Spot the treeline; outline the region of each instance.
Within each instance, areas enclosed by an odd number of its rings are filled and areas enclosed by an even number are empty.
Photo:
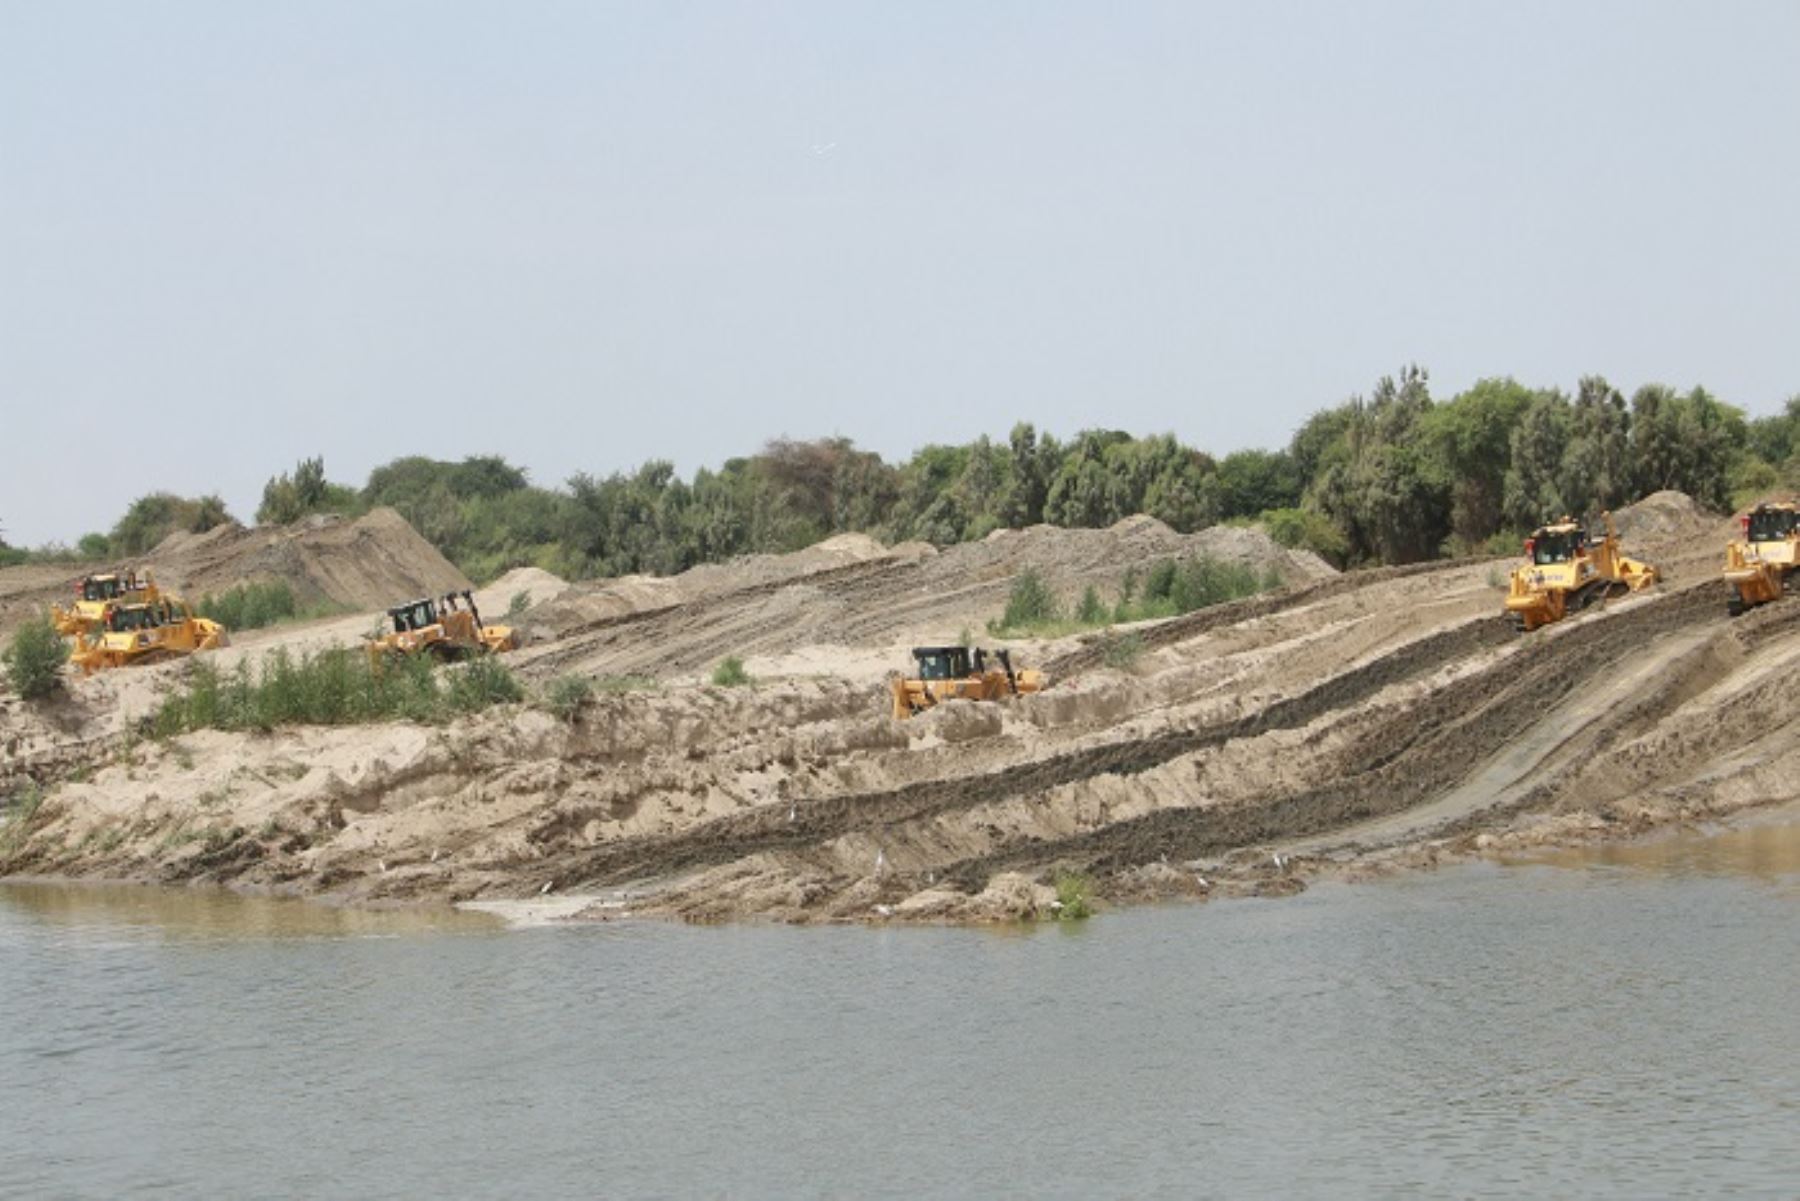
[[[897,464],[841,438],[771,442],[760,452],[683,478],[664,460],[603,477],[577,474],[562,489],[533,485],[524,470],[491,455],[450,462],[408,456],[376,468],[361,489],[330,482],[316,457],[268,481],[256,520],[282,524],[316,512],[353,514],[390,504],[472,578],[486,580],[513,566],[536,565],[569,577],[672,572],[748,552],[787,551],[848,530],[946,545],[1029,523],[1098,528],[1143,511],[1185,532],[1223,521],[1261,521],[1283,543],[1314,549],[1340,566],[1403,562],[1515,545],[1518,535],[1548,518],[1618,506],[1661,488],[1679,489],[1721,512],[1762,492],[1800,486],[1800,396],[1775,415],[1754,420],[1699,387],[1683,392],[1651,383],[1626,396],[1599,376],[1582,379],[1573,395],[1495,378],[1442,401],[1432,397],[1425,371],[1411,366],[1371,390],[1310,417],[1283,450],[1248,450],[1215,457],[1172,438],[1090,429],[1064,441],[1021,422],[1005,440],[926,446]],[[110,534],[84,537],[79,549],[93,557],[140,554],[175,529],[202,530],[229,518],[215,496],[190,500],[159,494],[139,499]]]

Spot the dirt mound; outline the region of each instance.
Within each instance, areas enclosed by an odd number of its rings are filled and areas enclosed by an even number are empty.
[[[486,621],[505,621],[516,604],[526,611],[555,599],[570,588],[568,582],[550,572],[534,567],[523,567],[509,571],[476,593],[476,601]]]
[[[86,572],[125,566],[151,568],[160,583],[192,601],[245,582],[278,580],[289,584],[301,606],[326,602],[356,609],[377,609],[407,599],[471,587],[465,576],[392,509],[383,507],[354,520],[319,514],[284,527],[244,527],[231,522],[201,534],[173,533],[147,555],[129,562],[60,567],[29,567],[0,570],[0,633],[33,612],[68,598],[70,582]]]
[[[223,527],[201,536],[173,536],[147,558],[160,578],[191,597],[222,591],[240,582],[277,579],[288,584],[302,604],[324,601],[359,609],[379,608],[407,599],[471,587],[467,579],[392,508],[379,508],[355,520],[317,516],[278,529]]]
[[[1647,560],[1657,567],[1666,581],[1682,584],[1717,576],[1728,543],[1736,533],[1731,519],[1708,511],[1683,492],[1664,489],[1615,512],[1613,517],[1625,554]]]
[[[1613,515],[1615,525],[1622,539],[1635,545],[1662,546],[1710,536],[1718,528],[1720,517],[1704,510],[1687,494],[1672,489],[1653,493],[1634,504],[1618,509]]]

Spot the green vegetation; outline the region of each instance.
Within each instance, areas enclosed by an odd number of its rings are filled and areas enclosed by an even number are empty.
[[[363,653],[345,648],[332,648],[294,658],[281,648],[266,655],[258,667],[245,660],[234,672],[222,673],[202,658],[194,662],[185,687],[164,702],[151,721],[159,738],[207,728],[226,730],[267,730],[293,724],[340,725],[395,719],[438,723],[457,715],[523,699],[523,690],[504,664],[489,655],[440,669],[426,656],[414,656],[372,665]]]
[[[515,619],[521,616],[530,608],[531,602],[530,592],[525,591],[518,591],[510,599],[506,614],[509,619]]]
[[[1474,552],[1502,534],[1510,546],[1545,518],[1618,507],[1657,489],[1676,488],[1719,510],[1766,491],[1800,487],[1800,395],[1778,413],[1753,420],[1698,386],[1683,392],[1652,382],[1627,395],[1599,376],[1581,378],[1572,395],[1503,378],[1484,380],[1448,400],[1431,396],[1427,372],[1412,366],[1305,420],[1285,448],[1211,455],[1164,435],[1086,429],[1063,441],[1021,422],[1006,439],[926,446],[894,464],[841,438],[769,442],[760,452],[682,477],[664,460],[601,477],[578,473],[560,488],[534,485],[524,470],[492,455],[447,462],[414,455],[377,467],[361,489],[330,481],[316,456],[269,480],[257,516],[264,523],[392,505],[471,578],[487,582],[513,567],[535,565],[571,578],[642,572],[665,574],[746,553],[790,551],[837,533],[863,530],[888,542],[917,538],[940,545],[981,538],[993,529],[1041,523],[1098,528],[1143,511],[1184,532],[1224,521],[1259,521],[1284,545],[1312,549],[1338,566],[1407,562]],[[82,539],[82,552],[138,556],[175,529],[202,530],[228,518],[216,497],[189,500],[161,493],[138,500],[110,535]],[[75,555],[59,546],[24,553],[0,546],[0,563],[38,555]]]
[[[1133,630],[1129,632],[1109,634],[1102,642],[1102,658],[1107,666],[1123,671],[1129,671],[1134,667],[1146,649],[1142,636]]]
[[[4,663],[8,679],[14,691],[23,699],[34,700],[47,696],[59,686],[60,670],[69,655],[68,646],[56,632],[47,614],[23,622],[14,632],[7,649],[0,658]]]
[[[0,805],[0,813],[9,819],[4,826],[0,826],[0,860],[11,855],[23,844],[27,828],[46,795],[44,789],[34,781],[28,780],[13,792],[6,805]]]
[[[135,501],[106,538],[102,553],[125,557],[144,555],[174,532],[202,533],[233,520],[222,500],[215,495],[184,499],[166,491],[144,496]],[[89,535],[82,540],[83,549],[101,548],[98,535]]]
[[[354,516],[366,508],[355,489],[327,482],[322,456],[300,460],[292,474],[283,473],[267,481],[256,515],[257,524],[288,524],[315,513],[335,513]]]
[[[745,669],[742,660],[734,655],[724,659],[717,665],[711,676],[711,682],[715,685],[729,687],[747,685],[754,682]]]
[[[1104,625],[1175,616],[1284,586],[1279,573],[1272,570],[1260,575],[1250,567],[1198,555],[1184,559],[1156,561],[1145,574],[1131,568],[1121,580],[1118,601],[1109,611],[1092,585],[1085,590],[1071,617],[1063,617],[1064,608],[1037,572],[1028,568],[1015,577],[1003,616],[988,623],[989,632],[998,637],[1057,637]]]
[[[594,690],[593,682],[588,677],[570,674],[565,674],[552,680],[545,691],[544,704],[547,710],[562,720],[573,722],[580,709],[592,695]]]
[[[329,602],[303,607],[299,606],[290,585],[281,579],[238,584],[218,595],[207,594],[198,602],[197,611],[200,615],[219,621],[230,631],[255,629],[287,621],[308,620],[349,612],[346,608]]]
[[[990,623],[990,631],[1039,629],[1061,621],[1061,608],[1055,596],[1036,569],[1027,568],[1014,577],[1005,610],[997,624]]]
[[[1073,921],[1084,920],[1093,914],[1093,880],[1086,874],[1059,870],[1053,880],[1057,899],[1056,915],[1059,921]]]

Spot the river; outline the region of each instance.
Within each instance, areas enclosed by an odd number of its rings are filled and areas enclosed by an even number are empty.
[[[511,931],[475,914],[361,911],[189,891],[20,884],[0,886],[0,1197],[1137,1197],[1794,1197],[1800,1194],[1800,824],[1768,825],[1313,889],[1298,897],[1113,911],[1082,926],[1024,930],[694,927],[638,922]]]

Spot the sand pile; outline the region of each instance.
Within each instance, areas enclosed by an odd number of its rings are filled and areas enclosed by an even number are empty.
[[[1619,509],[1613,515],[1615,525],[1622,539],[1631,544],[1651,548],[1678,546],[1700,538],[1710,540],[1720,529],[1721,518],[1703,509],[1687,494],[1673,490],[1663,490],[1652,494],[1634,504]]]
[[[146,557],[159,576],[191,596],[220,591],[247,580],[280,580],[288,583],[302,603],[326,601],[353,608],[376,609],[407,599],[471,587],[467,578],[395,511],[384,506],[352,521],[320,515],[278,529],[223,527],[200,536],[174,535]]]
[[[284,527],[246,527],[231,523],[201,534],[174,533],[141,559],[80,566],[54,567],[29,566],[0,571],[0,633],[45,605],[67,601],[71,581],[90,571],[149,566],[160,583],[192,601],[248,581],[286,581],[302,606],[326,602],[357,609],[380,609],[403,600],[471,587],[464,575],[391,508],[379,508],[355,520],[320,514]]]

